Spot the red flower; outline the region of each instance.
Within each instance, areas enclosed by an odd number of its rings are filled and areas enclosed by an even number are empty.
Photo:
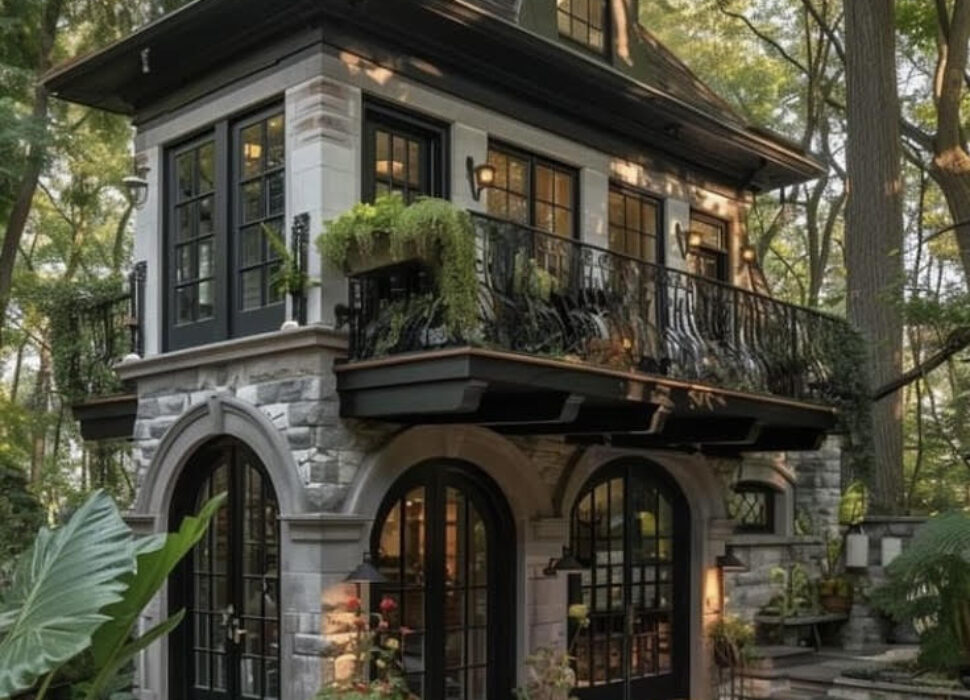
[[[380,611],[385,615],[397,609],[397,604],[395,600],[388,596],[384,596],[380,602],[379,607]]]
[[[350,596],[346,601],[345,605],[349,611],[355,612],[360,610],[361,602],[359,598],[355,596]]]

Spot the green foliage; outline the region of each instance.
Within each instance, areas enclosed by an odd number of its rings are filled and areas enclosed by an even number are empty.
[[[771,583],[777,587],[779,591],[761,611],[766,614],[779,615],[783,617],[795,617],[813,612],[815,608],[815,595],[807,571],[801,564],[793,563],[785,567],[776,567],[771,570],[770,575]]]
[[[104,492],[95,492],[64,526],[54,531],[42,527],[33,546],[18,561],[9,590],[4,593],[0,609],[0,697],[6,697],[31,687],[39,678],[85,650],[91,643],[92,635],[108,618],[102,611],[106,606],[119,601],[126,588],[121,577],[134,571],[136,551],[130,532],[110,498]]]
[[[752,624],[734,615],[722,614],[711,627],[709,633],[712,643],[713,651],[716,663],[720,666],[734,668],[746,666],[752,655],[755,639],[755,631]]]
[[[286,245],[283,235],[267,225],[263,224],[260,229],[275,254],[281,261],[280,266],[273,275],[272,282],[281,294],[302,295],[318,283],[310,279],[306,271],[301,270],[297,258]]]
[[[56,675],[73,685],[76,695],[87,700],[102,700],[127,683],[122,674],[138,652],[171,631],[182,620],[183,610],[139,636],[133,637],[135,624],[142,610],[164,584],[175,566],[201,538],[214,514],[226,500],[223,493],[205,504],[197,517],[186,518],[176,534],[135,539],[108,495],[98,490],[83,503],[65,525],[53,532],[42,527],[32,548],[20,556],[9,588],[0,596],[0,698],[29,690],[44,678],[36,697],[41,699]]]
[[[0,494],[4,494],[0,501],[0,587],[5,583],[4,569],[6,564],[29,544],[32,535],[44,523],[44,512],[35,496],[28,490],[25,475],[14,459],[0,452]]]
[[[405,207],[403,199],[399,194],[378,197],[374,203],[357,202],[349,210],[333,220],[326,222],[324,234],[317,238],[317,245],[324,260],[337,270],[344,270],[352,253],[365,257],[372,253],[376,242],[376,233],[390,233],[395,227]]]
[[[944,669],[970,664],[970,515],[962,511],[950,511],[931,518],[919,529],[907,548],[886,568],[887,583],[871,592],[872,604],[898,621],[911,621],[920,635],[919,663],[923,668]]]
[[[92,326],[81,321],[86,316],[90,317],[93,310],[124,297],[124,280],[119,276],[109,276],[103,279],[78,281],[55,281],[38,285],[35,292],[36,298],[48,318],[55,383],[69,402],[79,401],[88,397],[109,395],[120,390],[120,383],[111,364],[126,355],[129,339],[126,328],[116,325],[111,347],[105,348],[107,356],[97,354],[98,344]]]
[[[390,259],[397,262],[417,256],[430,266],[435,276],[438,292],[444,303],[444,323],[450,335],[467,339],[473,336],[478,324],[478,285],[475,272],[475,241],[469,214],[446,200],[434,198],[423,198],[405,207],[399,194],[378,197],[374,204],[357,203],[347,212],[327,224],[325,233],[316,240],[323,258],[332,266],[345,271],[353,255],[365,260],[377,251],[378,241],[386,237]]]

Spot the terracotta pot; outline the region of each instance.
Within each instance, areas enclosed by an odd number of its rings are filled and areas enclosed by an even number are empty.
[[[850,611],[852,606],[852,596],[848,596],[833,594],[818,597],[820,605],[826,612],[835,613],[846,613]]]

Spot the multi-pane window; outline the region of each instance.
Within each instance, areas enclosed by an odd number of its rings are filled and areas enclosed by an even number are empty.
[[[774,532],[774,506],[775,492],[768,486],[756,484],[737,484],[729,498],[728,505],[729,516],[734,520],[736,530],[743,532],[769,533]]]
[[[364,198],[369,201],[386,194],[400,194],[407,203],[421,196],[443,196],[444,139],[442,126],[423,120],[419,117],[376,105],[371,105],[366,109],[364,136]]]
[[[630,462],[606,469],[584,488],[574,505],[571,518],[571,541],[576,558],[587,568],[581,573],[581,597],[589,612],[589,626],[572,630],[576,637],[574,655],[578,690],[614,686],[619,697],[680,697],[684,671],[686,598],[684,550],[689,519],[683,498],[647,464]]]
[[[175,295],[174,321],[177,326],[210,319],[214,312],[214,297],[215,211],[215,146],[212,139],[178,153],[175,159],[174,247]]]
[[[607,9],[606,0],[557,0],[557,19],[559,34],[597,52],[605,51],[606,35]]]
[[[658,262],[658,236],[660,213],[658,201],[637,192],[614,186],[609,191],[609,250],[649,262]]]
[[[726,224],[720,220],[692,213],[690,227],[691,233],[700,237],[699,245],[693,246],[687,256],[688,269],[691,273],[711,279],[722,281],[727,281],[728,271],[728,245]]]
[[[534,254],[536,263],[557,276],[565,275],[569,268],[570,245],[561,239],[572,239],[576,233],[577,175],[574,169],[525,153],[493,145],[489,148],[488,163],[495,168],[495,180],[487,195],[487,211],[490,215],[537,228],[552,235],[535,237]]]
[[[409,690],[421,700],[498,700],[507,696],[509,664],[508,580],[502,573],[512,561],[509,550],[501,547],[512,521],[503,506],[491,502],[492,494],[467,477],[461,466],[444,463],[431,463],[414,468],[391,492],[383,507],[371,540],[376,564],[387,580],[375,588],[372,599],[375,603],[385,596],[395,600],[394,609],[386,616],[391,629],[409,628],[402,641],[403,676]]]
[[[276,113],[239,127],[236,160],[236,195],[238,203],[236,225],[238,248],[238,309],[248,311],[283,302],[283,295],[279,279],[280,259],[278,247],[283,240],[285,205],[285,178],[284,117],[282,113]]]
[[[204,136],[172,148],[167,155],[166,230],[166,322],[165,348],[171,350],[277,329],[284,320],[284,294],[279,274],[281,251],[285,238],[285,120],[281,107],[273,107],[235,122],[219,121]]]

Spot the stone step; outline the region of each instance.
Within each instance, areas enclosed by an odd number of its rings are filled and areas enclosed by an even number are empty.
[[[761,670],[787,668],[814,662],[816,655],[813,649],[809,647],[777,645],[754,646],[752,658],[749,662],[749,668]]]

